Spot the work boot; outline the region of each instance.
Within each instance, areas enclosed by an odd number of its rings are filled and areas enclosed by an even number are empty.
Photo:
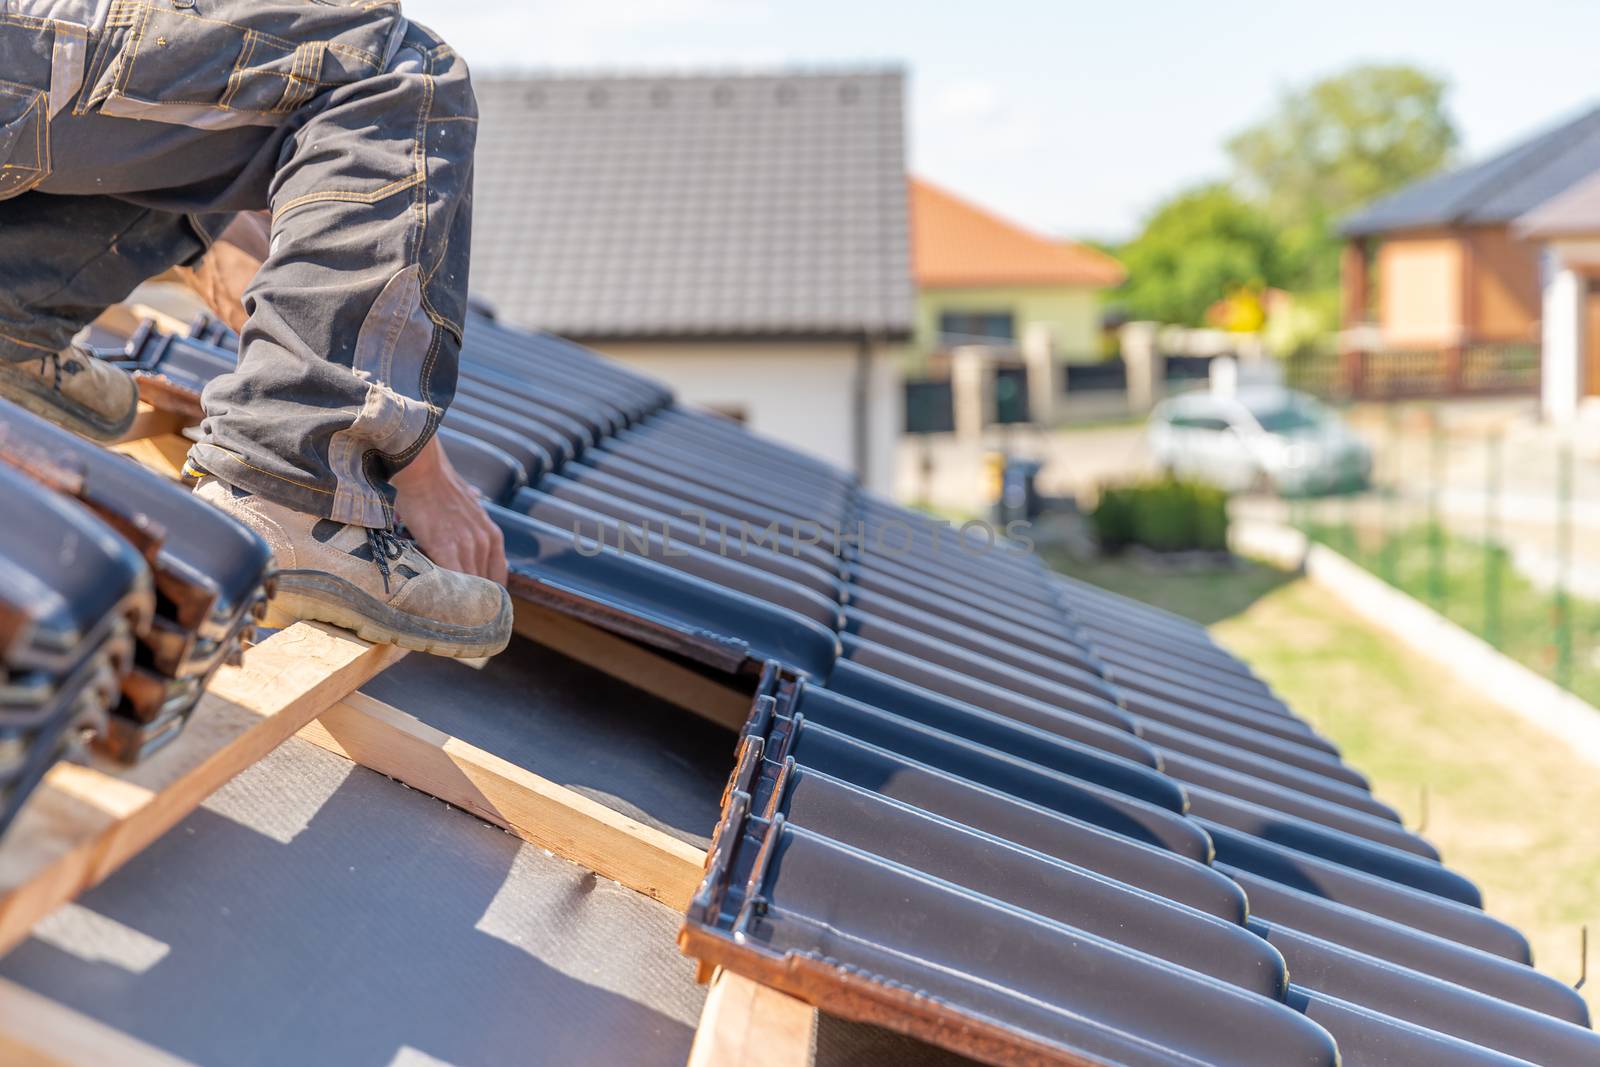
[[[350,630],[362,639],[450,657],[473,658],[495,655],[507,646],[512,624],[512,606],[506,590],[493,581],[440,568],[431,562],[410,538],[388,531],[349,525],[299,512],[205,475],[194,493],[261,534],[273,549],[278,570],[266,625],[281,626],[294,619],[321,621]]]
[[[128,431],[137,413],[138,390],[133,378],[124,370],[99,359],[76,344],[57,354],[20,362],[0,360],[0,395],[32,412],[78,434],[99,441],[116,441]]]

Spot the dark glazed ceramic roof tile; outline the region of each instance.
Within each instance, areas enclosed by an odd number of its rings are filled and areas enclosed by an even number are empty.
[[[1333,1063],[1335,1045],[1345,1067],[1431,1063],[1584,1062],[1594,1040],[1581,999],[1529,968],[1527,939],[1481,910],[1478,891],[1370,792],[1368,780],[1200,626],[1052,573],[1003,542],[984,547],[861,491],[846,474],[713,417],[676,406],[666,390],[567,343],[473,317],[465,344],[466,375],[480,383],[445,422],[507,537],[515,595],[730,674],[762,673],[705,883],[684,927],[687,949],[852,1017],[884,1023],[978,1057],[1072,1064]]]
[[[27,795],[57,759],[88,741],[116,758],[133,761],[177,736],[214,670],[237,654],[262,608],[271,552],[259,537],[165,480],[126,459],[98,448],[8,403],[0,402],[0,493],[8,502],[10,519],[0,526],[0,760],[0,831],[4,830]]]

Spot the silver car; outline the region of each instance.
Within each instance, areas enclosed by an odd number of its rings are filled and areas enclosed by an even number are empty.
[[[1198,393],[1176,397],[1159,404],[1150,417],[1148,429],[1149,446],[1159,468],[1172,474],[1204,481],[1231,491],[1266,490],[1292,495],[1365,487],[1373,467],[1371,449],[1333,412],[1309,395],[1278,387],[1243,388],[1233,395]]]

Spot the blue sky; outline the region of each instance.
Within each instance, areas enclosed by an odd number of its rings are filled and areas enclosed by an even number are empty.
[[[863,62],[903,64],[911,76],[910,140],[914,170],[1047,233],[1126,237],[1155,203],[1183,184],[1227,174],[1221,145],[1227,135],[1268,112],[1280,91],[1361,61],[1409,61],[1444,76],[1453,85],[1449,101],[1470,159],[1599,101],[1600,5],[1591,0],[1495,2],[1418,0],[1287,2],[1145,0],[1141,2],[860,0],[405,0],[405,11],[451,40],[479,73],[514,69],[735,68]]]

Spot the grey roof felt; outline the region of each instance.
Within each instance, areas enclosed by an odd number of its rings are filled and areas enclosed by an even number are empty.
[[[611,808],[704,849],[721,815],[720,800],[732,764],[734,733],[683,711],[624,683],[517,636],[507,650],[479,670],[457,661],[431,656],[408,657],[368,682],[363,691],[414,715],[431,726],[590,797]]]
[[[1600,171],[1600,108],[1596,108],[1478,163],[1423,179],[1380,199],[1344,221],[1340,230],[1347,236],[1373,235],[1392,231],[1451,225],[1495,224],[1512,221]]]
[[[362,1067],[482,1067],[522,1063],[680,1065],[686,1060],[705,993],[673,943],[680,917],[670,909],[358,765],[295,738],[236,778],[125,867],[35,928],[34,935],[0,961],[1,975],[195,1064],[264,1067],[292,1064]]]
[[[483,77],[476,82],[481,118],[476,177],[473,285],[506,320],[578,338],[856,337],[866,333],[903,337],[912,328],[914,295],[910,269],[904,133],[904,76],[899,70],[866,69],[756,75],[556,76]]]

